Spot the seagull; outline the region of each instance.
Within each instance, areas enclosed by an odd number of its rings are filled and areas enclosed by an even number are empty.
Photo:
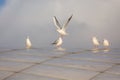
[[[95,47],[96,50],[100,44],[96,37],[93,37],[92,40]]]
[[[61,46],[63,42],[62,37],[60,35],[59,38],[51,44],[55,45],[57,48],[61,47]]]
[[[58,34],[59,32],[61,36],[63,36],[67,35],[66,29],[68,24],[70,21],[73,15],[71,15],[68,19],[66,23],[62,26],[60,25],[56,17],[54,16],[53,18],[54,24],[57,28]]]
[[[103,45],[106,47],[104,48],[108,48],[109,44],[110,45],[108,40],[104,39],[103,41]]]
[[[29,49],[30,49],[32,45],[30,40],[29,37],[30,36],[27,36],[26,41],[26,48]]]

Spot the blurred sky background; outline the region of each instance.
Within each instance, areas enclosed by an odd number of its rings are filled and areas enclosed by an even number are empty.
[[[68,25],[67,31],[69,34],[68,36],[64,37],[63,41],[64,41],[62,46],[65,48],[69,48],[73,49],[78,48],[89,48],[93,47],[92,42],[92,37],[95,36],[99,39],[102,44],[102,42],[104,38],[105,38],[109,40],[112,48],[119,48],[120,46],[120,0],[0,0],[0,48],[24,48],[25,46],[25,42],[26,36],[29,36],[34,47],[41,48],[48,47],[52,47],[51,43],[58,38],[58,33],[56,32],[56,28],[53,23],[52,16],[56,16],[62,25],[65,22],[71,14],[73,14],[73,17]],[[102,47],[101,43],[100,47]]]

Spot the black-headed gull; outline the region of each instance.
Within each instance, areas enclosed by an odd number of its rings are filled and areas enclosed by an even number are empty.
[[[59,38],[51,44],[55,45],[57,48],[61,47],[61,46],[63,42],[62,37],[60,35]]]
[[[70,21],[73,15],[71,15],[68,19],[66,23],[62,26],[60,25],[56,17],[54,15],[53,20],[56,27],[57,27],[57,31],[59,32],[61,36],[63,36],[67,35],[66,29],[68,24]]]

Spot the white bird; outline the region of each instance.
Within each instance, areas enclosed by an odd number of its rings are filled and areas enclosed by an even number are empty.
[[[57,48],[60,48],[63,42],[62,37],[60,35],[59,38],[51,44],[55,45]]]
[[[54,23],[57,28],[58,34],[59,32],[61,36],[63,36],[67,35],[66,29],[68,24],[70,21],[73,15],[71,15],[68,19],[66,23],[62,26],[60,25],[56,17],[54,15],[53,19]]]
[[[105,48],[109,48],[108,47],[110,44],[108,40],[104,39],[103,42],[103,46],[104,44]]]
[[[97,49],[100,44],[96,37],[93,37],[92,39],[95,49]]]
[[[26,41],[26,48],[29,49],[30,49],[32,45],[30,40],[29,37],[30,36],[27,36]]]

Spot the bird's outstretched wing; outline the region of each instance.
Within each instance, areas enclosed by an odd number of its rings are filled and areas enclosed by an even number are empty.
[[[71,19],[73,15],[73,13],[68,19],[66,23],[63,25],[64,29],[66,28]]]
[[[60,29],[60,25],[61,26],[58,21],[56,17],[54,15],[53,19],[55,26],[59,29]]]

